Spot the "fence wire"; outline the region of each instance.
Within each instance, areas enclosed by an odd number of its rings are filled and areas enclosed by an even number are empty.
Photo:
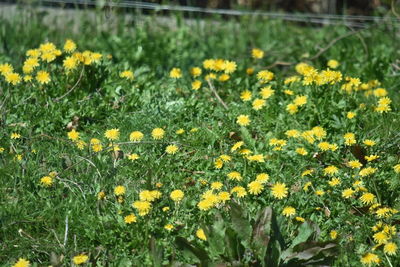
[[[259,11],[236,10],[226,9],[221,9],[205,8],[190,6],[166,5],[137,1],[116,1],[118,2],[108,1],[103,2],[86,0],[42,0],[38,2],[40,5],[47,4],[52,4],[84,6],[100,6],[116,8],[134,9],[138,9],[160,11],[174,11],[209,14],[233,16],[260,16],[275,19],[279,19],[287,21],[311,23],[327,25],[344,25],[359,28],[365,28],[372,23],[379,23],[383,22],[397,25],[400,24],[400,19],[392,16],[384,16],[386,17],[376,16],[350,15],[318,14],[304,13],[294,14],[296,13],[283,13]]]

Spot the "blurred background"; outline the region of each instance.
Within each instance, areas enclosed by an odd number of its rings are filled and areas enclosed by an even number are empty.
[[[89,2],[95,2],[100,4],[113,3],[117,4],[122,2],[127,3],[149,3],[167,5],[172,5],[191,6],[205,8],[232,9],[239,10],[256,10],[304,13],[350,15],[381,15],[390,10],[395,10],[400,8],[400,1],[396,0],[154,0],[138,1],[126,0],[122,1],[114,0],[109,1],[105,0],[94,0]],[[53,1],[30,0],[0,0],[0,3],[41,4],[48,5]],[[65,0],[57,0],[57,2],[72,2]],[[85,0],[76,0],[83,2]]]
[[[150,1],[152,0],[146,2],[165,3],[173,3],[183,5],[195,6],[211,8],[226,8],[255,9],[294,12],[321,13],[340,14],[351,14],[353,15],[358,14],[369,15],[389,9],[395,1],[389,0],[350,0],[352,1],[344,0],[190,0],[168,1]]]

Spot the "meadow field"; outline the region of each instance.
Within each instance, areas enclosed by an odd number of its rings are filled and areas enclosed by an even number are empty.
[[[136,13],[126,14],[115,9],[107,11],[79,10],[73,16],[29,8],[17,8],[11,15],[2,8],[0,17],[0,266],[280,266],[400,266],[400,112],[400,37],[399,24],[388,22],[372,23],[363,28],[305,25],[258,17],[187,17],[178,12],[165,17],[150,13],[145,16]]]

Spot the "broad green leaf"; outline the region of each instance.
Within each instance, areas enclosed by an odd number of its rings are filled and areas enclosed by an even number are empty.
[[[272,220],[272,211],[271,207],[266,207],[260,212],[256,221],[253,227],[252,238],[252,245],[257,256],[260,260],[264,259],[271,236]]]
[[[246,213],[242,208],[241,206],[232,201],[230,205],[230,212],[232,223],[232,227],[235,231],[241,240],[242,244],[247,245],[248,245],[251,237],[252,228],[250,222],[248,221],[246,217]]]
[[[176,237],[175,242],[178,248],[187,252],[188,252],[194,256],[200,261],[202,267],[203,266],[208,266],[210,261],[210,259],[208,256],[207,252],[203,249],[193,245],[189,241],[182,237],[177,236],[179,237]]]

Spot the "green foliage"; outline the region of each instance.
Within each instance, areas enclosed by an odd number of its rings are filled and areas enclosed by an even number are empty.
[[[298,233],[292,241],[284,241],[282,234],[275,215],[271,207],[266,207],[260,211],[256,220],[252,223],[244,211],[242,207],[234,202],[230,202],[230,222],[220,216],[216,216],[212,225],[206,228],[207,244],[204,250],[200,244],[191,243],[182,237],[177,237],[175,243],[179,248],[192,253],[198,260],[202,266],[235,266],[239,263],[254,266],[308,266],[315,265],[330,264],[337,255],[337,244],[332,242],[317,242],[320,231],[317,225],[311,222],[304,222],[298,229]]]
[[[166,18],[155,15],[123,14],[114,9],[108,17],[99,11],[83,10],[75,12],[75,20],[67,16],[55,16],[49,11],[19,9],[7,17],[2,8],[0,19],[0,64],[10,63],[21,76],[26,51],[51,41],[61,50],[66,39],[74,39],[80,52],[87,50],[103,54],[101,60],[67,72],[62,65],[67,55],[64,51],[54,62],[39,65],[51,74],[51,83],[42,85],[35,81],[11,85],[0,74],[0,148],[5,148],[0,155],[0,262],[6,266],[14,264],[20,257],[28,259],[37,266],[70,266],[74,256],[84,252],[92,266],[184,266],[190,264],[204,265],[301,266],[313,265],[360,266],[360,258],[370,252],[377,253],[383,265],[400,266],[399,251],[394,256],[384,252],[384,244],[373,251],[376,242],[373,235],[389,226],[398,231],[400,190],[399,174],[392,169],[399,161],[399,76],[396,59],[400,52],[396,27],[389,24],[376,25],[340,40],[328,48],[330,41],[351,31],[346,26],[307,27],[276,20],[256,18],[185,20],[180,16]],[[330,59],[338,59],[343,76],[358,77],[363,84],[376,79],[381,83],[369,90],[346,93],[341,88],[342,83],[306,86],[300,81],[285,85],[284,79],[295,74],[295,63],[305,62],[322,71]],[[229,108],[225,109],[203,78],[209,71],[203,68],[202,85],[198,92],[191,89],[190,67],[199,66],[208,58],[223,58],[237,63],[237,69],[226,82],[212,80],[215,90]],[[144,190],[159,190],[163,196],[153,202],[150,213],[141,217],[132,205]],[[213,194],[225,192],[231,195],[208,210],[200,210],[198,204],[213,182],[222,182],[222,189],[212,190]],[[285,133],[289,128],[304,132],[317,126],[323,127],[327,133],[326,139],[311,144],[304,139],[288,138]],[[267,84],[276,91],[261,110],[252,109],[252,102],[243,102],[239,96],[245,89],[253,93],[253,101]],[[378,99],[372,91],[379,87],[384,88],[392,101],[390,113],[374,112]],[[365,190],[374,194],[381,207],[394,209],[391,216],[378,217],[376,208],[359,200]],[[266,84],[259,82],[255,73],[272,65],[275,61],[293,63],[271,67],[276,78]],[[376,174],[360,178],[359,170],[347,167],[350,160],[357,160],[378,169]],[[258,194],[249,192],[249,185],[259,173],[268,173],[270,177]],[[285,109],[298,95],[308,95],[307,103],[293,116]],[[271,193],[271,187],[278,182],[285,182],[289,196],[277,200]],[[341,185],[329,185],[332,177],[323,173],[328,165],[338,166]],[[243,148],[263,156],[264,162],[251,161],[238,152]],[[112,141],[104,137],[105,130],[119,128],[121,139]],[[84,144],[81,149],[66,135],[75,128]],[[342,136],[349,131],[356,134],[357,144],[346,146]],[[158,126],[166,130],[163,140],[153,140],[150,132]],[[239,127],[236,121],[240,114],[250,115],[250,127]],[[269,144],[272,138],[285,139],[287,145],[280,151]],[[181,189],[186,195],[180,202],[174,202],[169,195],[175,189]],[[250,57],[251,49],[256,47],[265,51],[265,58],[258,60]],[[322,151],[317,145],[323,141],[337,144],[337,150]],[[142,131],[145,136],[141,142],[129,141],[131,131]],[[168,72],[178,66],[183,74],[181,79],[171,79]],[[280,215],[286,206],[296,207],[296,214],[285,217]],[[45,187],[40,179],[53,173],[53,186]],[[216,169],[215,164],[222,155],[229,155],[232,159]],[[94,152],[91,142],[92,138],[99,139],[103,151]],[[225,177],[232,171],[239,171],[243,180],[231,180]],[[239,198],[231,189],[242,185],[247,195]],[[135,78],[131,80],[120,77],[123,70],[132,70]],[[125,186],[126,192],[121,199],[114,192],[116,186]],[[357,190],[350,198],[343,198],[342,193],[347,187]],[[175,155],[165,153],[168,145],[177,145],[179,150]],[[123,219],[133,213],[137,222],[129,224]],[[367,163],[365,156],[379,154],[379,159]],[[201,227],[208,240],[199,239],[196,233]],[[243,140],[243,147],[232,152],[232,145]],[[361,143],[367,138],[377,142],[373,147]],[[399,244],[398,234],[392,232],[390,241]],[[302,157],[295,150],[301,147],[309,152]],[[132,161],[128,156],[136,152],[141,158]],[[350,121],[345,114],[354,112],[358,115]],[[246,68],[255,69],[254,75],[246,75]],[[302,175],[304,170],[315,170],[311,175]],[[312,59],[325,46],[324,54]],[[13,133],[21,134],[20,138],[10,138]],[[332,231],[337,231],[337,237],[331,238]],[[284,91],[293,90],[293,97]],[[354,184],[362,179],[362,186]],[[113,151],[118,144],[120,152]],[[98,197],[102,191],[106,198]],[[313,183],[305,190],[308,181]]]

